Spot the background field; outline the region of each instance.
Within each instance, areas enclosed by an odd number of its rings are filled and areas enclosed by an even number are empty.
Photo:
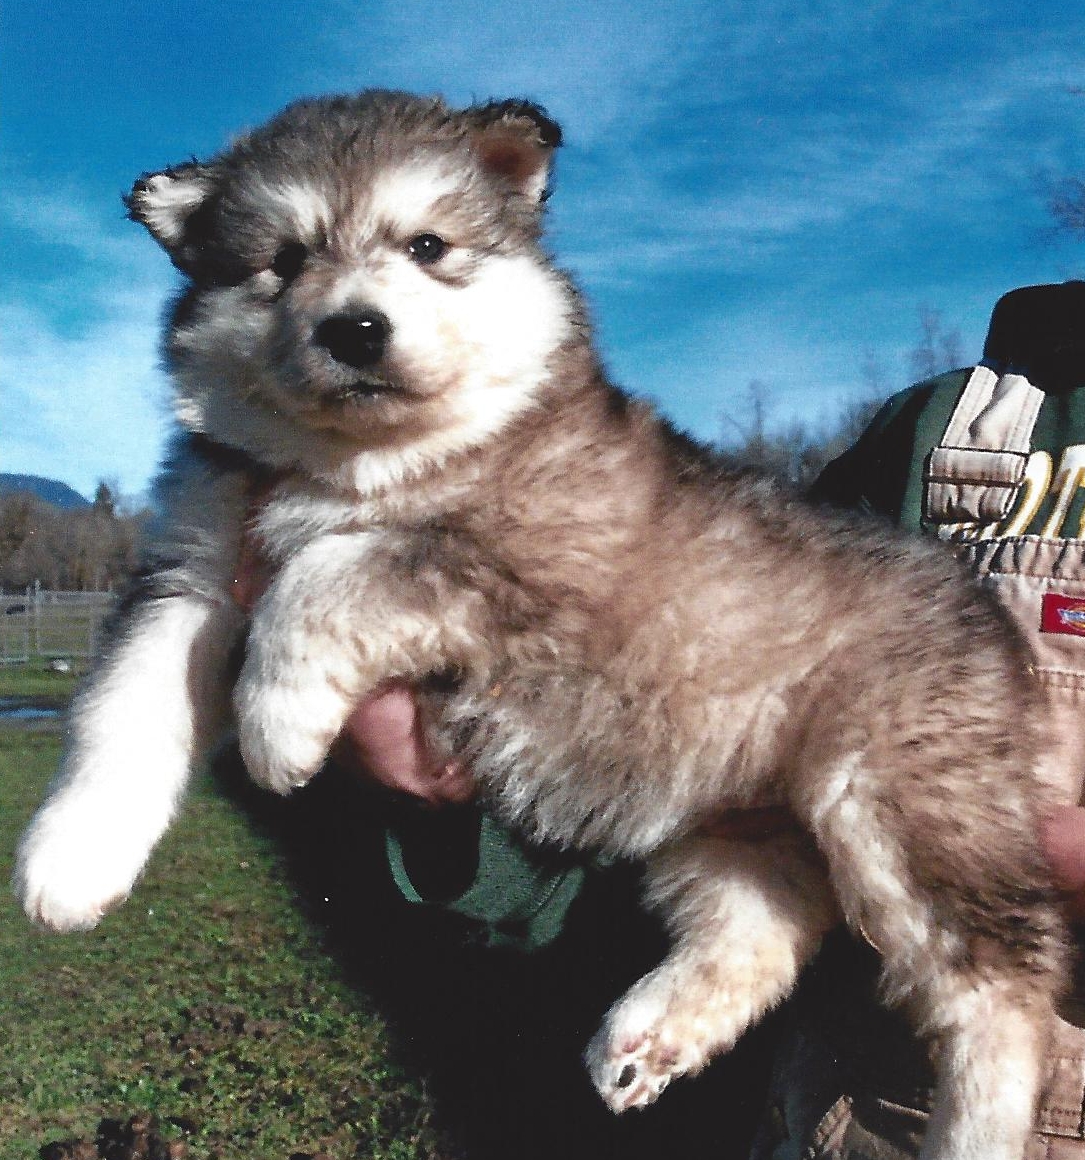
[[[187,1160],[401,1160],[651,1160],[732,1160],[746,1154],[744,1133],[760,1112],[769,1037],[752,1036],[698,1079],[676,1084],[658,1104],[635,1116],[613,1117],[591,1089],[579,1057],[613,998],[658,961],[666,945],[658,925],[638,911],[636,873],[614,872],[593,879],[569,916],[565,938],[535,954],[481,944],[478,928],[440,908],[407,906],[387,878],[382,807],[357,780],[329,767],[304,791],[284,800],[254,789],[228,749],[198,785],[127,903],[89,934],[53,935],[32,928],[4,889],[0,897],[0,1158],[34,1160],[45,1142],[93,1138],[100,1120],[153,1112],[166,1139],[185,1142]],[[15,843],[57,764],[60,727],[0,725],[0,883],[9,877]],[[74,677],[8,667],[0,670],[0,696],[34,694],[42,703],[64,701]],[[131,1157],[102,1147],[100,1156]]]
[[[90,591],[51,591],[35,585],[20,593],[0,594],[0,667],[15,666],[25,675],[33,671],[30,666],[56,658],[62,658],[78,666],[85,665],[98,648],[103,628],[118,599],[112,592]]]
[[[147,1110],[157,1114],[165,1137],[185,1140],[192,1158],[283,1160],[296,1153],[327,1151],[331,1156],[405,1160],[444,1156],[425,1095],[390,1055],[386,1026],[364,994],[344,983],[333,957],[323,951],[269,831],[247,816],[211,778],[204,778],[131,901],[90,934],[58,936],[34,930],[5,891],[0,896],[0,1026],[4,1029],[0,1068],[0,1155],[7,1160],[32,1160],[44,1142],[77,1136],[92,1139],[100,1118]],[[57,764],[60,730],[0,725],[0,881],[10,877],[13,846]],[[5,669],[2,692],[65,696],[73,683],[68,677]]]

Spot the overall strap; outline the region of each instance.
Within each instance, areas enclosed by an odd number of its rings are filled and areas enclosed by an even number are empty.
[[[973,369],[941,440],[928,457],[924,473],[924,522],[945,539],[982,538],[984,529],[1004,519],[1012,509],[1025,478],[1033,429],[1045,395],[1024,376],[1016,373],[999,374],[982,364]]]

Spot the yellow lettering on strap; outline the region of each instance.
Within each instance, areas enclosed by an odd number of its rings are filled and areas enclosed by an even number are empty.
[[[1024,534],[1039,510],[1049,489],[1053,472],[1053,459],[1047,451],[1036,451],[1029,456],[1022,482],[1022,494],[1018,507],[1004,528],[996,534],[1006,536],[1019,536]]]
[[[1051,491],[1057,496],[1054,508],[1041,533],[1045,538],[1059,538],[1076,494],[1085,488],[1085,445],[1074,445],[1066,448],[1062,457]],[[1075,536],[1066,538],[1085,538],[1085,512]]]

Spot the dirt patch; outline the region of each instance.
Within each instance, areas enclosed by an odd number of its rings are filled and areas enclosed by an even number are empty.
[[[93,1142],[84,1138],[53,1141],[43,1145],[39,1152],[41,1160],[200,1160],[189,1151],[188,1144],[180,1140],[167,1141],[160,1133],[158,1121],[152,1116],[137,1113],[125,1121],[104,1117],[99,1125]],[[294,1152],[287,1160],[334,1160],[329,1154]],[[214,1155],[210,1153],[205,1160],[214,1160]]]
[[[189,1156],[187,1144],[182,1141],[167,1141],[160,1135],[158,1122],[151,1116],[140,1114],[131,1116],[127,1121],[105,1118],[101,1120],[93,1142],[82,1138],[49,1142],[40,1149],[41,1160],[180,1160]]]

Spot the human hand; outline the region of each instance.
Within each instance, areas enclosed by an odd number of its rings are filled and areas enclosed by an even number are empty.
[[[339,763],[359,776],[433,807],[462,804],[472,800],[478,791],[469,769],[463,762],[439,758],[427,745],[415,696],[406,682],[391,682],[363,699],[353,710],[335,744],[334,752]],[[249,530],[250,521],[246,521],[232,585],[232,598],[245,612],[250,612],[270,582],[273,574],[255,536]]]
[[[443,760],[432,753],[426,742],[413,690],[404,682],[392,682],[362,700],[351,713],[336,744],[335,754],[340,763],[387,788],[409,796],[431,807],[464,804],[475,797],[477,789],[469,768],[461,760]]]
[[[1067,911],[1071,919],[1078,922],[1085,922],[1085,807],[1067,806],[1059,809],[1042,823],[1040,834],[1042,847],[1051,867],[1055,884],[1065,897]]]

